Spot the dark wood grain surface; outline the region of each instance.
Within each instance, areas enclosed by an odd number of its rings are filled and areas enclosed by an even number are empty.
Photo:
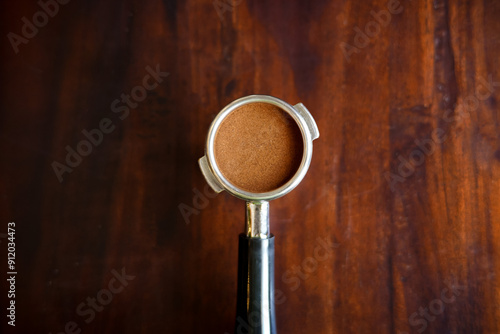
[[[226,194],[211,196],[198,168],[197,159],[203,155],[205,137],[212,118],[230,101],[249,94],[270,94],[293,104],[303,102],[315,117],[320,130],[308,175],[294,192],[271,203],[271,229],[276,237],[277,324],[279,333],[481,333],[500,334],[500,114],[498,104],[500,89],[500,2],[494,0],[308,1],[74,1],[47,7],[48,15],[36,1],[1,2],[0,181],[1,314],[3,333],[233,333],[236,292],[237,236],[243,229],[244,203]],[[16,327],[7,324],[7,222],[16,223]],[[83,157],[66,159],[69,150],[81,150]]]

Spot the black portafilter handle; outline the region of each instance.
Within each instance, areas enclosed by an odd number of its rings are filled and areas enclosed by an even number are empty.
[[[239,239],[238,266],[237,297],[237,307],[235,329],[235,334],[276,334],[275,310],[274,299],[274,236],[272,235],[265,239],[248,237],[244,234],[240,234]]]

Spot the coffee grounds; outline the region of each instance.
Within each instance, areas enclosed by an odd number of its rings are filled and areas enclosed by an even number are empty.
[[[299,128],[291,116],[278,107],[267,103],[250,103],[237,108],[223,120],[215,136],[214,145],[215,160],[220,170],[226,179],[235,186],[243,190],[256,193],[268,192],[278,188],[291,179],[299,168],[303,154],[303,139]]]

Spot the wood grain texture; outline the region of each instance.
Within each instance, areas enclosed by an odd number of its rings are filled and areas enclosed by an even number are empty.
[[[271,203],[271,229],[276,237],[276,288],[280,294],[276,305],[278,333],[500,333],[500,113],[497,100],[500,92],[500,3],[494,0],[414,1],[342,1],[233,1],[218,13],[212,0],[204,1],[70,1],[15,52],[7,33],[22,34],[23,16],[30,20],[41,7],[34,1],[1,2],[1,15],[0,166],[0,232],[6,231],[8,221],[16,221],[17,267],[17,318],[15,331],[5,321],[7,282],[2,278],[2,332],[15,333],[60,333],[71,320],[85,333],[232,333],[235,315],[237,236],[243,229],[244,203],[226,194],[200,199],[206,185],[197,165],[211,120],[230,101],[249,94],[271,94],[292,104],[304,102],[317,121],[321,136],[315,143],[311,169],[301,185],[290,194]],[[98,128],[105,117],[115,128],[60,182],[51,164],[55,161],[65,164],[66,146],[75,149],[85,137],[81,132]],[[92,320],[77,313],[78,306],[99,294],[122,268],[134,277]],[[139,93],[149,67],[170,73],[134,107],[115,113],[111,104],[123,94]],[[1,262],[5,264],[7,255],[5,239],[1,239]],[[194,212],[186,220],[179,209],[190,206]]]

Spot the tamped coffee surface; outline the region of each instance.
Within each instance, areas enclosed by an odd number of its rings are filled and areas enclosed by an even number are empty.
[[[258,193],[271,191],[280,187],[290,180],[299,168],[303,153],[303,142],[300,130],[293,119],[284,111],[274,105],[266,103],[251,103],[240,107],[227,116],[223,121],[216,134],[215,141],[215,156],[216,162],[225,178],[238,188],[248,191]]]

